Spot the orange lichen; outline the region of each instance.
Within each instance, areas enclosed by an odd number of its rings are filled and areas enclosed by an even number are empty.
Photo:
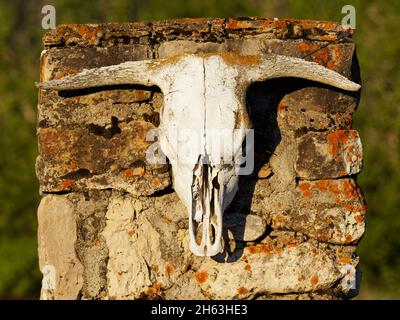
[[[311,250],[313,256],[316,256],[317,254],[318,253],[316,248],[313,248],[312,251]]]
[[[356,130],[350,130],[348,131],[351,138],[353,139],[357,139],[359,138],[358,133]]]
[[[306,182],[301,182],[299,185],[299,187],[305,197],[311,197],[312,194],[310,188],[310,184]]]
[[[357,215],[355,218],[357,222],[358,223],[362,223],[364,220],[364,216],[360,215]]]
[[[162,283],[158,282],[155,283],[147,289],[146,293],[149,297],[153,297],[158,294],[162,287]]]
[[[355,187],[354,184],[353,184],[347,180],[343,180],[341,183],[342,185],[344,197],[348,199],[352,198],[357,196],[357,192]]]
[[[273,247],[269,244],[265,243],[267,244],[261,244],[259,245],[260,251],[260,252],[265,253],[271,255],[275,254],[274,253]]]
[[[152,185],[155,186],[160,186],[161,184],[161,183],[160,179],[156,178],[154,178],[151,182]]]
[[[271,245],[271,244],[266,243],[264,244],[257,245],[259,246],[259,250],[261,250],[259,252],[265,253],[271,255],[275,254],[274,253],[274,250],[272,246]]]
[[[354,147],[353,146],[349,146],[348,145],[347,150],[349,153],[353,153],[354,151]]]
[[[64,78],[66,76],[73,75],[79,73],[75,70],[71,69],[67,69],[67,70],[58,71],[55,75],[54,78],[55,80],[58,79]]]
[[[341,60],[343,55],[340,46],[336,45],[332,47],[334,48],[333,49],[332,52],[333,58],[327,63],[327,67],[331,69],[337,69],[337,61],[339,61]],[[332,38],[330,37],[329,37],[327,38]]]
[[[337,130],[333,132],[332,132],[327,135],[327,140],[329,144],[328,149],[328,151],[331,156],[335,156],[341,149],[341,148],[348,140],[349,139],[346,131],[344,130]]]
[[[333,181],[329,181],[329,188],[328,186],[329,192],[330,192],[336,196],[336,197],[341,193],[338,185],[336,182],[337,181],[331,180]]]
[[[249,28],[253,25],[248,21],[235,20],[231,20],[227,22],[226,28],[231,29],[244,29]]]
[[[72,170],[76,170],[78,166],[76,161],[74,161],[69,164],[69,169]]]
[[[185,56],[185,54],[180,54],[178,55],[174,55],[167,58],[162,59],[153,61],[150,62],[149,67],[150,68],[156,69],[170,64],[175,64]]]
[[[284,102],[283,101],[280,101],[279,105],[278,103],[278,111],[281,111],[286,110],[286,106]]]
[[[195,23],[207,21],[206,20],[205,18],[183,18],[181,19],[176,20],[178,21],[187,22],[191,22]]]
[[[278,243],[275,248],[276,248],[276,251],[279,255],[282,254],[283,250],[283,245],[280,243]]]
[[[134,231],[131,230],[127,232],[128,236],[131,237],[134,235]]]
[[[153,264],[151,267],[151,270],[154,272],[158,272],[159,268],[157,264]]]
[[[351,262],[351,256],[343,254],[339,254],[338,257],[339,262],[342,264],[350,264]]]
[[[204,271],[200,271],[195,273],[195,278],[198,283],[205,283],[203,282],[207,281],[208,277],[208,273]]]
[[[75,25],[75,28],[74,28],[77,33],[82,36],[83,39],[88,40],[88,43],[91,44],[95,44],[98,32],[99,32],[99,28],[95,26],[91,26],[83,24],[79,25]]]
[[[328,41],[336,41],[337,39],[337,37],[328,35],[321,35],[320,38],[321,40]]]
[[[336,65],[334,61],[335,60],[330,60],[329,62],[328,60],[327,67],[330,69],[334,69]]]
[[[251,265],[250,264],[246,264],[244,268],[246,271],[251,271]]]
[[[127,168],[129,169],[125,170],[124,175],[125,177],[129,178],[133,176],[133,170],[131,168]]]
[[[351,243],[353,240],[352,236],[351,235],[347,235],[345,239],[346,244],[347,243]]]
[[[247,249],[250,254],[256,254],[263,253],[271,255],[275,254],[274,253],[274,249],[272,245],[268,243],[262,243],[264,244],[260,244],[249,246],[248,245]]]
[[[314,62],[319,64],[322,65],[327,66],[330,58],[328,49],[327,48],[323,48],[323,49],[318,50],[314,53],[311,55]]]
[[[143,167],[137,167],[133,168],[128,168],[128,169],[124,171],[124,175],[126,178],[130,178],[134,176],[144,176],[145,174],[145,168]]]
[[[302,52],[309,51],[315,51],[319,49],[318,45],[317,44],[313,42],[303,41],[298,46],[298,50]]]
[[[247,248],[250,254],[254,254],[258,252],[257,247],[258,246],[251,246],[247,247]]]
[[[328,190],[329,181],[327,180],[318,180],[316,183],[316,185],[319,190],[319,191],[323,192],[327,192]]]
[[[273,21],[273,25],[277,28],[282,30],[286,30],[287,28],[287,24],[286,20],[282,19],[280,20]]]
[[[263,27],[270,28],[272,25],[272,21],[267,19],[267,20],[261,22],[261,26]]]
[[[233,52],[221,52],[220,55],[228,65],[234,64],[243,65],[256,65],[260,63],[260,56],[258,55],[239,55]]]
[[[167,223],[171,222],[171,220],[168,216],[164,215],[161,215],[161,219],[162,221]]]
[[[166,266],[166,273],[170,276],[172,276],[174,272],[174,265],[173,267],[172,263],[168,262]]]
[[[237,291],[239,295],[244,295],[248,293],[248,289],[247,289],[244,287],[239,287],[237,290]]]
[[[317,285],[319,281],[319,280],[318,276],[315,275],[311,277],[310,281],[312,285]]]
[[[66,180],[57,186],[56,189],[60,191],[70,188],[71,186],[75,184],[75,180],[69,179],[70,180]]]

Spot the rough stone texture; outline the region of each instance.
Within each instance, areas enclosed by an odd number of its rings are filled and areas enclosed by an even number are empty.
[[[42,299],[341,299],[356,296],[359,285],[359,273],[356,247],[364,232],[366,209],[365,200],[354,179],[362,168],[362,149],[358,133],[352,127],[352,115],[357,106],[359,95],[291,77],[253,84],[248,90],[246,98],[250,120],[255,131],[255,170],[251,176],[240,176],[239,191],[224,216],[224,252],[212,258],[192,256],[188,248],[188,222],[186,210],[173,189],[170,166],[147,163],[145,155],[148,148],[154,141],[145,137],[158,127],[164,98],[159,89],[136,86],[119,86],[63,92],[39,90],[38,123],[39,155],[36,168],[43,199],[38,211],[40,268],[45,273],[44,282],[50,279],[45,265],[53,265],[57,271],[55,290],[42,289]],[[334,23],[302,20],[244,19],[189,19],[141,23],[87,25],[63,25],[47,33],[43,39],[45,49],[41,57],[40,81],[60,78],[87,68],[106,66],[128,61],[170,57],[181,53],[197,53],[234,52],[241,55],[266,55],[273,53],[297,57],[318,63],[340,73],[356,82],[360,81],[355,46],[351,39],[351,32]]]
[[[63,196],[55,195],[49,195],[43,198],[38,209],[38,239],[39,263],[40,269],[44,275],[41,294],[41,299],[78,299],[83,283],[83,277],[84,267],[77,257],[75,249],[75,243],[77,239],[77,231],[76,218],[73,206],[71,202]]]
[[[331,178],[358,174],[362,167],[362,148],[360,139],[358,133],[354,130],[344,131],[346,130],[338,130],[328,133],[320,133],[310,132],[300,138],[298,149],[296,164],[296,172],[298,177],[309,180]],[[313,165],[316,159],[321,159],[318,166]]]
[[[285,247],[281,243],[272,241],[267,242],[244,248],[242,259],[231,263],[222,264],[209,259],[202,263],[197,275],[203,274],[205,280],[201,279],[200,285],[210,298],[217,299],[253,298],[262,294],[275,293],[307,292],[316,291],[330,287],[342,276],[332,259],[330,259],[327,253],[318,249],[309,243],[295,244]]]
[[[366,208],[365,201],[361,192],[352,179],[337,179],[333,180],[301,181],[298,185],[293,193],[278,193],[269,201],[263,201],[264,207],[271,217],[272,228],[276,229],[291,230],[302,233],[310,237],[325,242],[344,245],[358,242],[364,233]]]

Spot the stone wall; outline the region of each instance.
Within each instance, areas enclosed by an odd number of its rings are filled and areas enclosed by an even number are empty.
[[[38,210],[40,267],[44,275],[41,297],[47,299],[323,299],[349,298],[357,294],[360,280],[356,247],[364,232],[366,207],[364,198],[354,179],[362,167],[362,148],[357,131],[352,128],[352,115],[358,103],[358,95],[292,77],[253,84],[247,92],[248,111],[255,131],[256,161],[254,175],[241,177],[238,194],[225,214],[224,228],[225,254],[211,258],[193,256],[188,249],[188,220],[186,210],[174,191],[169,165],[152,165],[146,161],[145,152],[153,142],[146,141],[146,132],[158,126],[163,97],[160,89],[127,85],[63,92],[39,90],[38,136],[40,153],[36,166],[43,198]],[[41,56],[40,81],[57,79],[89,68],[112,65],[127,61],[170,57],[182,53],[234,52],[241,55],[263,55],[274,53],[303,58],[320,64],[340,73],[356,82],[360,82],[355,46],[351,39],[351,32],[334,23],[298,20],[248,19],[185,19],[143,23],[88,25],[63,25],[45,35],[43,41],[45,49]]]

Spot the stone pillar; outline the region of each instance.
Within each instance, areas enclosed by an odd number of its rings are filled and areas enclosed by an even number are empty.
[[[358,103],[358,95],[308,81],[291,78],[282,78],[252,85],[247,92],[248,111],[255,131],[255,170],[253,176],[241,176],[238,194],[226,212],[224,224],[225,256],[196,257],[188,250],[188,220],[186,210],[174,191],[169,165],[154,165],[146,162],[146,151],[153,142],[146,139],[147,133],[158,126],[163,97],[160,89],[127,85],[62,92],[39,90],[38,136],[40,153],[36,166],[43,198],[38,211],[40,268],[44,275],[41,299],[326,299],[349,298],[357,294],[360,280],[356,247],[364,232],[366,208],[364,198],[354,179],[362,167],[362,148],[357,131],[352,128],[352,115]],[[117,64],[121,62],[169,57],[185,53],[200,53],[233,52],[240,55],[266,55],[272,53],[296,57],[315,62],[340,73],[356,82],[360,81],[355,46],[351,39],[351,32],[334,23],[298,20],[246,19],[189,19],[143,23],[87,25],[62,25],[46,34],[43,39],[44,50],[41,56],[40,81],[60,78],[90,68]]]

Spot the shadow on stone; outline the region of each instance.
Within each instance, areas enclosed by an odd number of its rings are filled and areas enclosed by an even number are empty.
[[[285,107],[279,104],[285,96],[293,92],[307,88],[319,88],[326,89],[333,92],[343,92],[335,88],[311,81],[294,78],[281,78],[263,82],[255,83],[249,87],[246,97],[247,108],[251,122],[251,126],[254,130],[254,169],[252,174],[245,176],[240,176],[239,181],[239,190],[231,204],[227,209],[224,215],[224,227],[223,234],[225,246],[224,253],[212,258],[218,262],[232,262],[236,261],[242,257],[244,248],[246,245],[245,236],[247,226],[247,216],[252,213],[251,206],[256,184],[259,178],[260,169],[268,164],[271,156],[281,141],[281,132],[278,125],[277,116],[279,107]],[[267,225],[262,236],[255,240],[251,240],[251,242],[257,242],[269,235],[271,228]],[[263,178],[270,178],[275,172],[271,172],[268,176]],[[236,221],[233,225],[228,222],[233,219]]]

